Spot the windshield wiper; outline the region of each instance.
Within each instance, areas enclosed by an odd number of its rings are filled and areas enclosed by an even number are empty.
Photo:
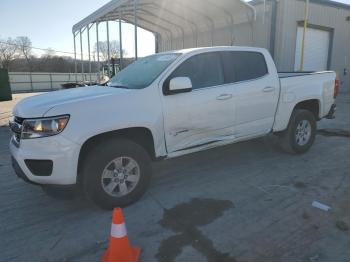
[[[106,85],[109,87],[118,88],[125,89],[129,89],[129,87],[120,85]]]

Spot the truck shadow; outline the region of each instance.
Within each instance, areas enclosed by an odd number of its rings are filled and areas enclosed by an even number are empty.
[[[199,172],[202,175],[212,172],[229,171],[239,166],[245,166],[267,159],[277,157],[291,157],[287,154],[281,154],[281,149],[276,144],[275,138],[266,137],[220,147],[198,152],[168,160],[156,162],[153,165],[154,176],[153,179],[154,184],[161,184],[166,183],[173,178],[179,180],[183,176],[189,177],[187,175],[196,176]]]

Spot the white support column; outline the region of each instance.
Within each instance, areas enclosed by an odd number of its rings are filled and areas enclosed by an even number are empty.
[[[75,76],[75,80],[77,84],[77,60],[76,45],[76,36],[75,32],[73,32],[73,36],[74,48],[74,64]]]
[[[173,34],[171,30],[170,33],[170,50],[173,50]]]
[[[155,53],[158,53],[159,51],[160,34],[158,33],[153,33],[155,40]]]
[[[137,16],[137,6],[138,0],[134,0],[134,26],[135,42],[135,60],[139,59],[138,58],[138,47],[137,28],[138,21]]]
[[[88,46],[88,51],[89,67],[89,76],[90,86],[92,81],[91,75],[92,71],[91,59],[90,40],[90,25],[87,26],[87,30]]]
[[[83,55],[83,51],[82,36],[82,31],[80,28],[80,42],[81,58],[81,71],[83,79],[84,81],[84,62],[83,58],[84,59]]]
[[[182,49],[186,48],[185,47],[185,34],[183,30],[182,31]]]
[[[99,53],[100,49],[99,44],[99,32],[98,30],[99,24],[98,20],[96,23],[96,41],[97,55],[98,71],[98,83],[100,83],[100,66],[101,68],[100,63],[100,58]]]
[[[119,44],[120,60],[120,71],[123,67],[123,56],[122,39],[122,12],[123,11],[119,10]]]
[[[109,31],[109,21],[106,22],[107,39],[107,52],[108,58],[106,59],[108,59],[107,63],[108,67],[108,77],[110,77],[110,63],[111,59],[110,54],[110,46]]]

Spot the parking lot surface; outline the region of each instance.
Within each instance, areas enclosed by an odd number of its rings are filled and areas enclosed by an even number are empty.
[[[338,111],[336,120],[322,120],[319,124],[319,131],[314,145],[309,152],[303,155],[289,155],[282,152],[274,145],[272,138],[264,138],[223,147],[153,164],[154,174],[150,189],[142,199],[124,210],[124,214],[130,240],[133,244],[142,248],[141,261],[311,261],[349,261],[350,253],[350,115],[350,95],[342,94],[338,100]],[[111,212],[98,209],[82,198],[66,199],[57,199],[47,196],[39,187],[27,184],[16,177],[10,166],[10,156],[8,148],[10,133],[6,124],[14,102],[1,103],[0,146],[0,261],[98,261],[107,247],[111,221]],[[312,201],[318,201],[331,207],[328,212],[312,207]],[[17,95],[15,103],[24,95]]]

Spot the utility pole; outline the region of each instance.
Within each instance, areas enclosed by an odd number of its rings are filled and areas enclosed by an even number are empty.
[[[305,50],[305,43],[306,33],[308,25],[309,9],[309,0],[306,0],[305,5],[305,12],[304,25],[302,41],[301,53],[300,70],[301,71],[305,70],[304,69],[304,64],[305,54],[304,56]]]

